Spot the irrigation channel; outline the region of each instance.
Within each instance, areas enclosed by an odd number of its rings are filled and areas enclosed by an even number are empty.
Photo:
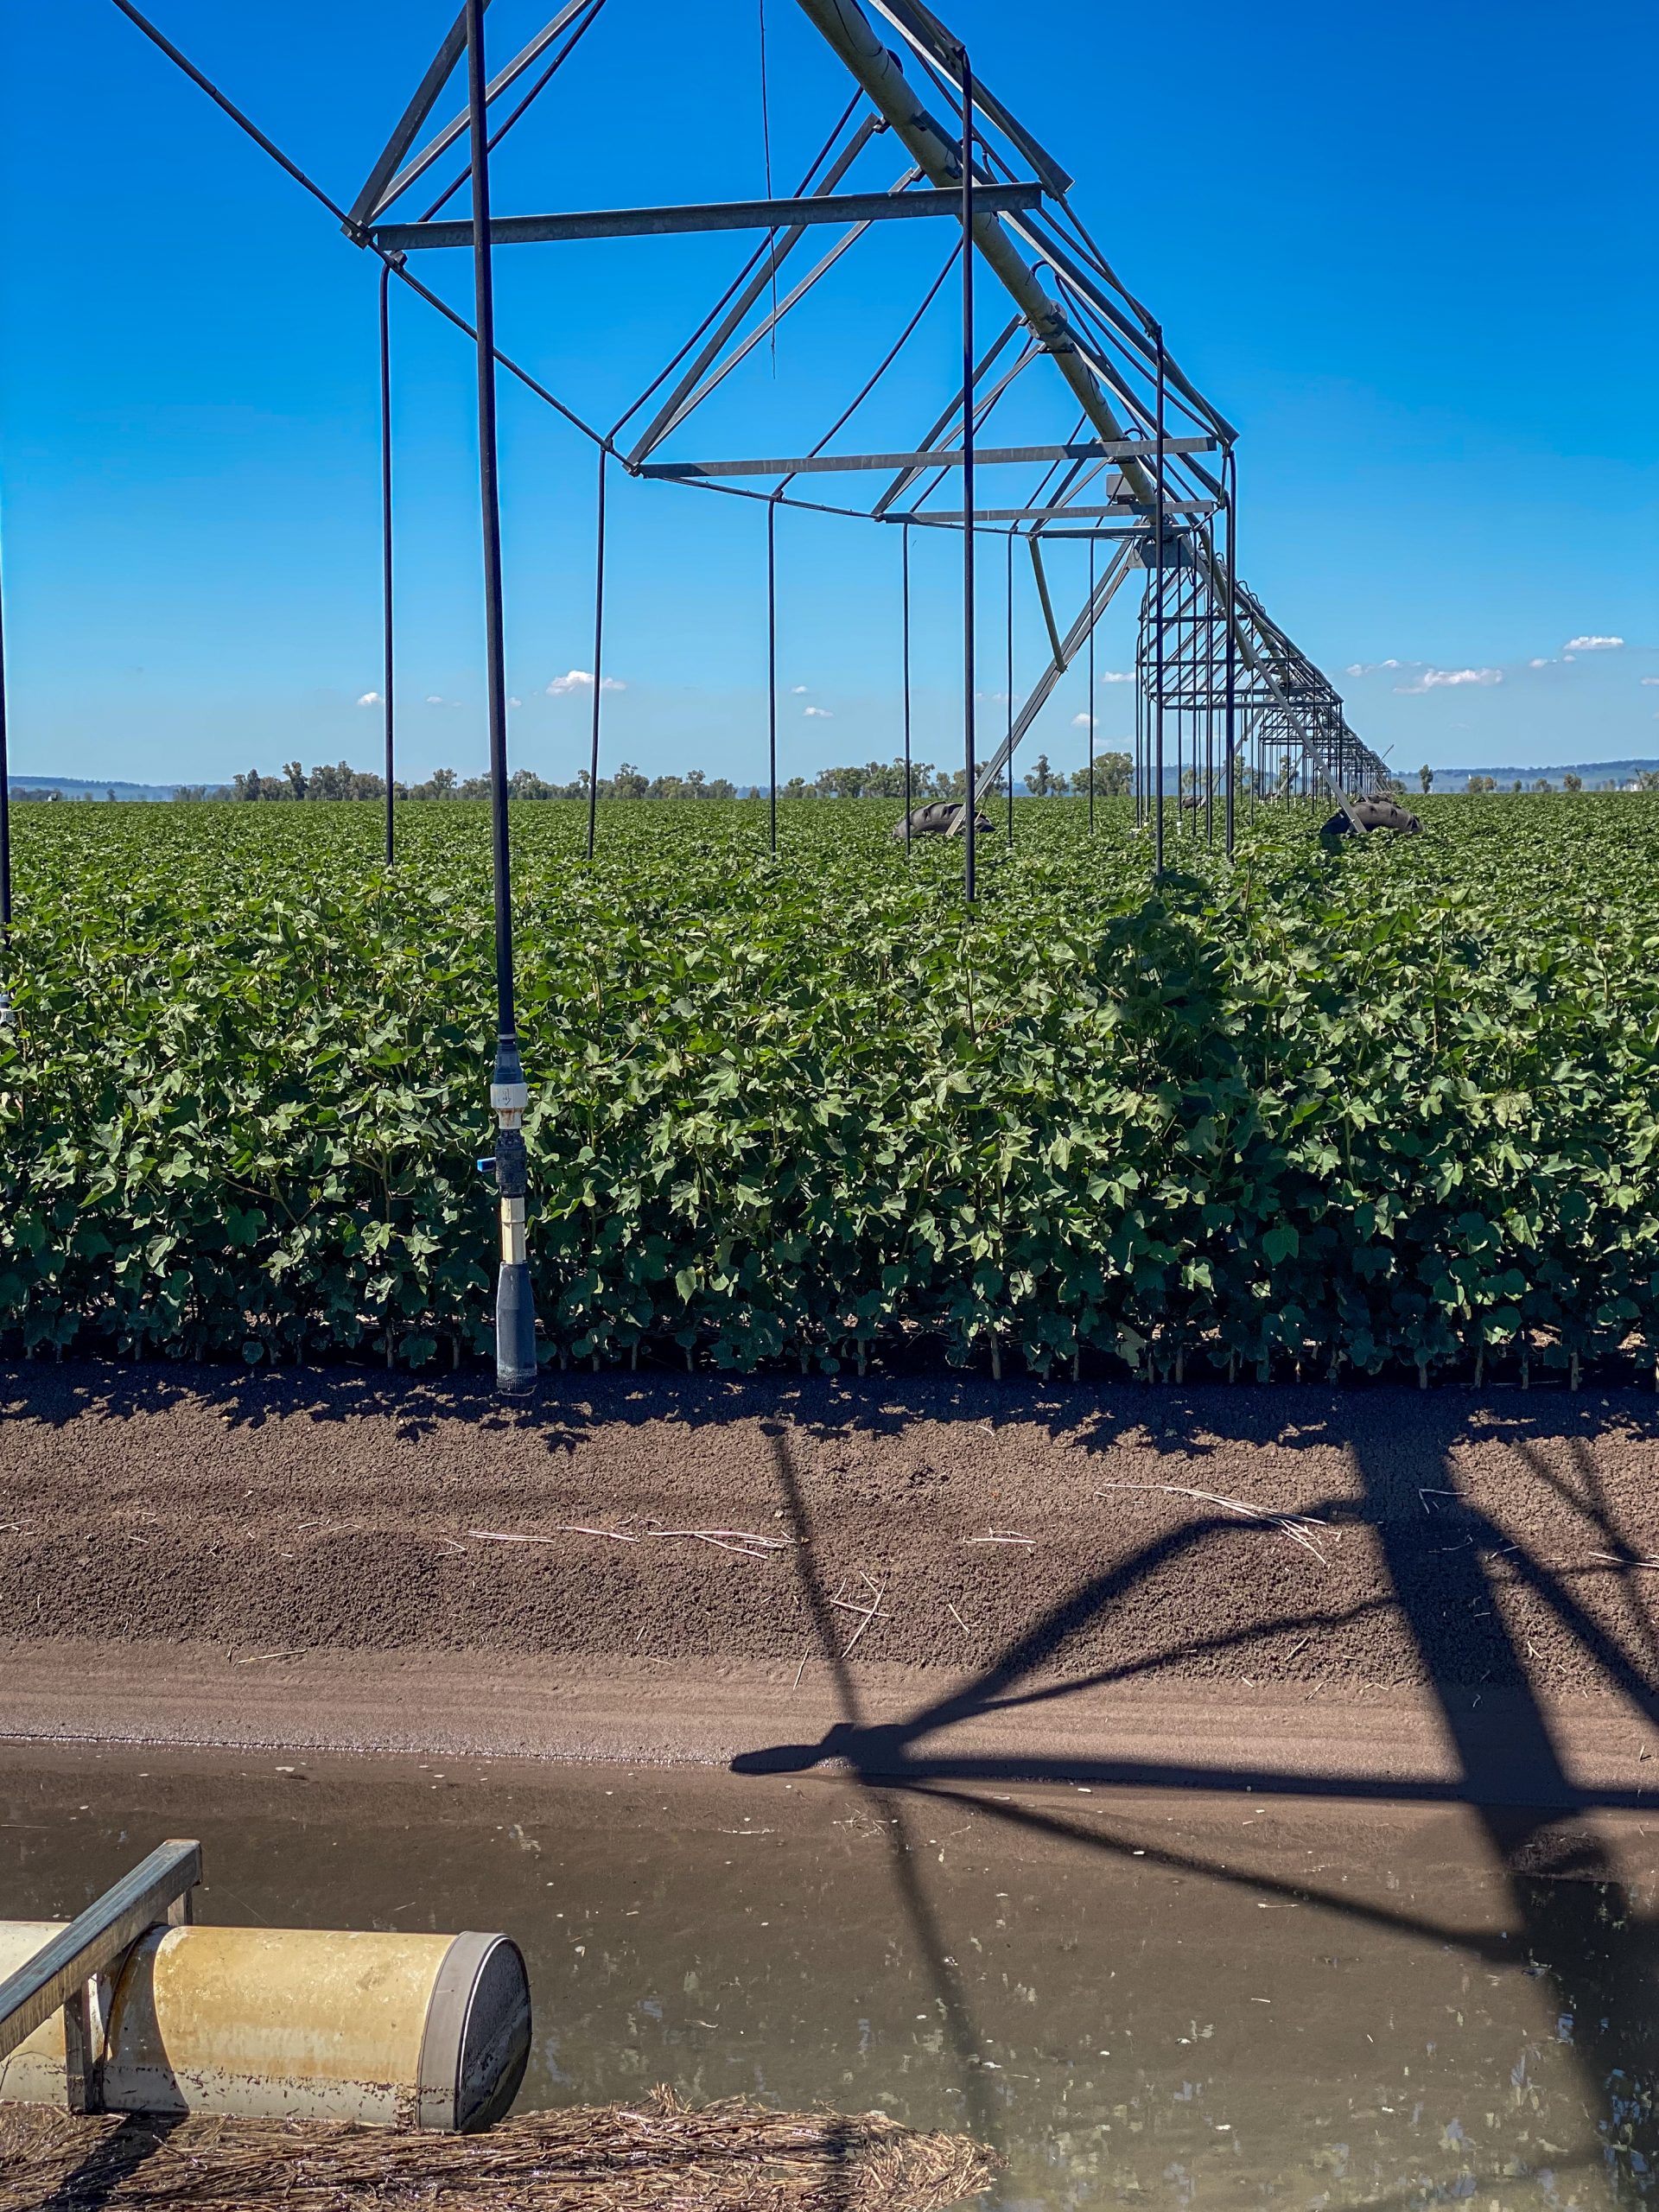
[[[986,1796],[894,1790],[827,1777],[760,1777],[482,1761],[10,1746],[0,1777],[0,1881],[10,1908],[48,1916],[78,1910],[128,1859],[135,1840],[186,1830],[204,1839],[203,1921],[301,1925],[321,1914],[365,1928],[511,1927],[527,1954],[538,2023],[522,2107],[629,2101],[664,2083],[694,2101],[745,2094],[786,2108],[878,2109],[918,2127],[972,2131],[1007,2161],[995,2201],[1011,2206],[1243,2204],[1598,2206],[1646,2198],[1643,2152],[1659,2012],[1649,1956],[1633,1957],[1629,1923],[1653,1903],[1659,1821],[1605,1815],[1595,1878],[1556,1838],[1529,1873],[1497,1870],[1487,1827],[1469,1808],[1347,1807],[1021,1788]]]

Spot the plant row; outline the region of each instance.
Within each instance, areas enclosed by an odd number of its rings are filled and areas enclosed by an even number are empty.
[[[1022,804],[1012,849],[987,844],[977,906],[963,905],[956,847],[896,845],[888,808],[785,807],[779,855],[765,851],[764,807],[714,803],[602,811],[598,859],[585,860],[583,810],[554,804],[514,812],[520,1024],[533,1092],[531,1246],[546,1357],[608,1363],[670,1353],[743,1370],[776,1363],[831,1369],[919,1333],[953,1357],[1052,1370],[1102,1352],[1141,1373],[1447,1372],[1500,1359],[1560,1367],[1659,1353],[1659,800],[1586,798],[1495,810],[1427,800],[1425,836],[1325,851],[1305,810],[1259,809],[1230,867],[1190,834],[1155,894],[1127,809]],[[0,1329],[12,1345],[266,1362],[366,1356],[412,1366],[480,1355],[491,1341],[493,1203],[474,1160],[487,1147],[491,924],[485,810],[460,803],[410,824],[394,874],[378,865],[374,809],[33,809],[17,839],[19,918],[4,966],[14,1018],[0,1033]]]

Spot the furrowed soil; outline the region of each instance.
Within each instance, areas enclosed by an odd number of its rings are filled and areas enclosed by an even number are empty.
[[[1589,1774],[1637,1792],[1652,1777],[1659,1674],[1659,1404],[1643,1393],[1052,1387],[936,1379],[793,1381],[551,1375],[528,1410],[505,1409],[482,1382],[63,1363],[0,1370],[0,1733],[139,1740],[435,1749],[619,1759],[848,1758],[872,1771],[950,1751],[992,1770],[1129,1780],[1217,1764],[1247,1785],[1253,1762],[1354,1785],[1479,1771],[1490,1790],[1541,1802]]]

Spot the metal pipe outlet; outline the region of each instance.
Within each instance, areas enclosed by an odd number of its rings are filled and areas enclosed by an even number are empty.
[[[491,2126],[509,2107],[523,2078],[531,2043],[531,2001],[523,1956],[508,1937],[490,1934],[437,1935],[185,1926],[151,1929],[98,1984],[90,2012],[89,2108],[108,2111],[334,2120],[404,2130],[470,2131]],[[0,2101],[65,2104],[70,2069],[65,2012],[58,2010],[0,2063]],[[0,1922],[0,1979],[35,1956],[64,1923]]]

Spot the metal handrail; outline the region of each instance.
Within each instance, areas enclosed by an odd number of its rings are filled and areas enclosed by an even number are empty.
[[[171,1918],[201,1877],[201,1847],[196,1840],[171,1840],[160,1846],[0,1984],[0,2061],[3,2059],[56,2012],[73,2003],[94,1977],[107,1973],[149,1929]]]

